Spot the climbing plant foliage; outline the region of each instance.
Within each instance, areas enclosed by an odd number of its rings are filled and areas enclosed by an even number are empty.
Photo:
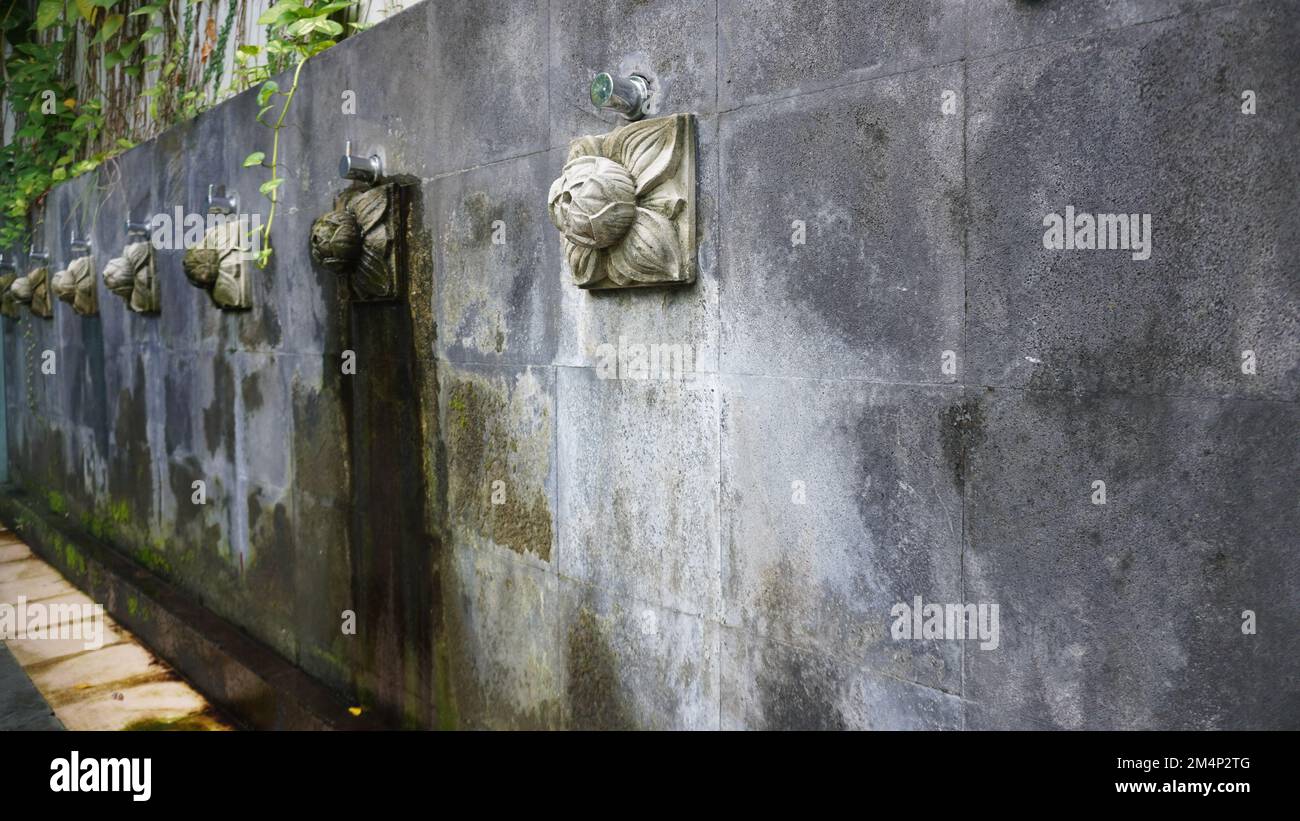
[[[269,27],[266,47],[247,46],[240,49],[240,55],[253,60],[265,56],[265,62],[245,76],[260,79],[262,84],[258,92],[258,122],[272,129],[272,148],[269,163],[264,151],[252,152],[244,161],[244,167],[265,167],[271,176],[260,185],[260,192],[271,202],[267,218],[262,227],[257,263],[262,269],[268,265],[273,253],[271,233],[280,196],[284,166],[280,150],[280,138],[290,106],[298,89],[302,69],[309,58],[334,45],[346,30],[345,24],[330,17],[348,13],[357,6],[357,0],[343,0],[307,5],[300,0],[280,0],[260,17],[258,22]],[[290,65],[295,65],[291,85],[284,91],[269,75]],[[360,28],[359,24],[351,23],[352,28]]]
[[[90,171],[138,141],[202,112],[219,100],[260,83],[258,121],[274,129],[270,179],[261,187],[271,202],[271,217],[266,221],[263,266],[270,258],[269,230],[283,177],[278,137],[297,86],[302,62],[362,26],[346,21],[357,12],[358,0],[280,0],[256,20],[268,35],[264,45],[249,45],[244,6],[254,0],[0,0],[0,100],[12,123],[8,142],[0,150],[0,250],[21,247],[30,240],[30,228],[51,185]],[[283,92],[271,77],[294,67],[293,85]],[[230,54],[233,71],[224,70]]]

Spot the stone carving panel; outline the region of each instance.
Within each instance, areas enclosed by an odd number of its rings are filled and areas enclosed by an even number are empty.
[[[399,268],[398,252],[402,186],[397,183],[387,183],[370,188],[355,188],[343,193],[337,200],[335,209],[317,219],[311,228],[310,247],[312,258],[326,269],[347,278],[353,299],[359,301],[376,301],[396,299],[398,295]]]
[[[151,242],[142,241],[126,245],[121,257],[114,258],[106,265],[103,275],[105,283],[111,292],[127,301],[131,310],[143,314],[154,314],[160,312],[161,304]]]
[[[199,246],[186,251],[181,265],[191,284],[206,291],[216,306],[224,310],[243,310],[251,307],[251,290],[247,263],[250,247],[238,219],[229,219],[209,229]]]
[[[74,258],[67,268],[54,274],[51,280],[51,285],[54,295],[62,301],[72,305],[75,312],[83,316],[94,316],[98,314],[97,290],[94,273],[93,258],[89,255]]]
[[[43,266],[31,270],[25,275],[14,280],[10,286],[9,290],[18,302],[27,304],[32,314],[44,318],[52,318],[53,311],[48,269]]]
[[[586,289],[626,288],[693,283],[696,277],[695,198],[695,139],[693,118],[685,113],[629,124],[603,136],[584,136],[573,141],[561,176],[552,184],[549,194],[549,218],[563,235],[566,261],[577,286]]]

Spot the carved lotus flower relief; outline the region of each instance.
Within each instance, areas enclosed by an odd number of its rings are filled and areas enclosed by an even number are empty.
[[[566,166],[549,191],[549,212],[552,222],[563,234],[566,259],[578,287],[593,289],[691,283],[695,280],[694,191],[694,134],[690,115],[675,115],[626,125],[604,136],[584,136],[572,142]]]
[[[21,317],[20,303],[11,287],[18,278],[15,273],[0,275],[0,315],[15,319]]]
[[[393,299],[397,296],[397,257],[394,239],[398,229],[397,212],[398,185],[387,183],[372,188],[349,190],[339,197],[334,210],[319,217],[312,225],[310,236],[310,252],[313,259],[327,270],[345,277],[348,282],[353,298],[362,301],[377,301]]]
[[[219,223],[208,230],[199,246],[186,251],[182,260],[182,269],[191,284],[206,291],[217,308],[230,310],[251,308],[251,289],[244,260],[250,255],[249,243],[244,240],[241,223],[234,218]]]
[[[28,272],[24,277],[19,277],[12,282],[9,291],[18,302],[27,304],[32,314],[44,318],[52,318],[53,312],[50,289],[48,268],[39,267]]]
[[[51,287],[54,293],[59,299],[72,305],[76,313],[83,316],[92,316],[98,313],[96,282],[94,277],[93,258],[88,255],[74,258],[65,270],[57,272],[51,279]]]
[[[103,272],[104,282],[111,292],[127,301],[132,312],[148,314],[158,313],[161,307],[151,245],[148,240],[125,245],[122,256],[109,260]]]

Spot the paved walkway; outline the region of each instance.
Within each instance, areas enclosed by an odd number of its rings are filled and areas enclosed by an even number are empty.
[[[75,638],[34,637],[10,638],[7,631],[0,652],[0,730],[34,729],[115,730],[154,729],[231,730],[201,695],[113,620],[103,615],[102,646],[87,646],[92,620],[81,615],[82,609],[60,608],[59,625],[63,629],[81,626],[85,633]],[[54,614],[49,605],[90,605],[91,599],[71,585],[58,571],[33,554],[14,533],[0,526],[0,605],[17,608],[19,597],[24,597],[29,618],[38,610]]]

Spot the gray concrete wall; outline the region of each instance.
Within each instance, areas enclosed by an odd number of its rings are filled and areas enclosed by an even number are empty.
[[[425,2],[309,62],[286,136],[290,168],[272,268],[255,276],[252,312],[223,316],[183,279],[177,253],[162,253],[162,316],[136,317],[101,286],[101,317],[4,320],[10,455],[19,481],[329,684],[412,724],[472,727],[798,728],[1300,728],[1296,466],[1300,459],[1300,165],[1300,3],[1275,0],[816,2],[499,0],[493,3]],[[571,285],[544,205],[571,138],[614,126],[586,101],[586,82],[603,69],[646,72],[657,83],[659,111],[698,115],[699,282],[687,289],[591,294]],[[99,267],[120,250],[122,217],[200,205],[208,182],[227,182],[255,209],[261,177],[238,166],[269,141],[246,94],[51,195],[47,226],[64,222],[81,196],[100,205],[95,238]],[[344,303],[338,282],[310,264],[306,230],[341,187],[334,170],[344,137],[384,152],[387,168],[417,180],[409,303],[386,314]],[[1152,257],[1043,248],[1043,218],[1065,209],[1153,215]],[[892,639],[890,607],[913,600],[999,604],[1000,645]],[[623,343],[689,345],[697,370],[690,380],[601,379],[599,349]],[[370,542],[357,516],[403,489],[422,502],[424,552]],[[420,433],[392,456],[403,482],[379,482],[383,469],[355,464],[357,441],[395,409],[416,408]],[[341,351],[364,341],[356,382],[340,374]],[[340,634],[339,611],[357,607],[361,634]],[[413,327],[394,352],[375,330]],[[42,349],[59,351],[58,376],[39,373]],[[193,479],[209,481],[209,505],[189,504]],[[1256,612],[1257,633],[1242,634],[1242,610]],[[1241,373],[1244,349],[1256,352],[1257,374]],[[806,223],[807,244],[791,245],[794,220]],[[1107,505],[1092,504],[1094,480],[1106,482]],[[344,91],[357,92],[357,114],[342,114]],[[1240,112],[1245,89],[1257,94],[1256,114]]]

